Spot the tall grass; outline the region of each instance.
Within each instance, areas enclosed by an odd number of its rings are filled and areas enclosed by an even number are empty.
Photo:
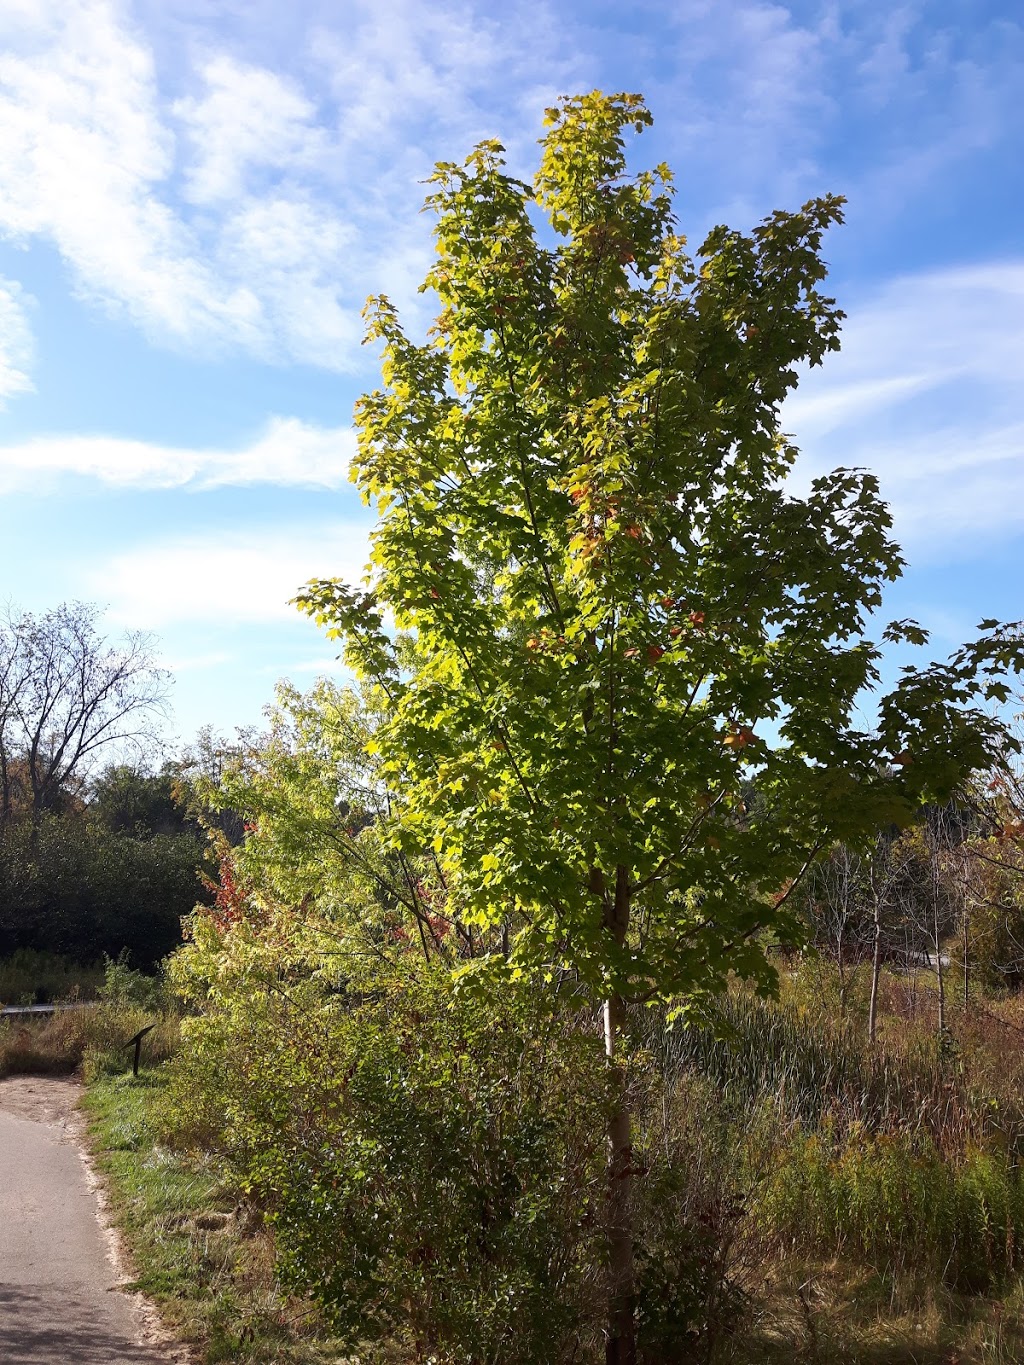
[[[25,1020],[10,1018],[0,1020],[0,1077],[16,1074],[71,1074],[81,1069],[87,1079],[129,1069],[132,1053],[126,1045],[133,1035],[148,1024],[156,1025],[143,1041],[143,1059],[150,1063],[164,1060],[172,1054],[177,1044],[178,1018],[172,1014],[156,1016],[138,1007],[109,1004],[97,1004],[60,1012],[47,1017]]]
[[[925,1274],[968,1293],[986,1290],[1021,1269],[1024,1232],[1024,1186],[1018,1169],[1008,1164],[1004,1154],[971,1148],[957,1161],[948,1160],[929,1137],[906,1133],[872,1134],[853,1128],[840,1135],[795,1131],[778,1145],[768,1178],[756,1201],[756,1217],[785,1245],[810,1255],[849,1257],[886,1272]]]
[[[784,1118],[813,1131],[827,1121],[832,1128],[855,1125],[873,1134],[909,1132],[928,1134],[946,1154],[962,1154],[971,1145],[996,1144],[1017,1156],[1024,1156],[1024,1116],[1017,1089],[997,1087],[990,1069],[987,1088],[978,1084],[962,1055],[942,1051],[931,1037],[905,1029],[899,1046],[867,1047],[858,1035],[796,1007],[761,1000],[744,991],[734,991],[718,1002],[714,1021],[685,1029],[666,1029],[654,1020],[646,1026],[646,1044],[654,1051],[667,1082],[684,1071],[695,1071],[713,1079],[723,1096],[744,1108],[770,1101]]]
[[[86,999],[94,998],[104,979],[104,967],[102,963],[80,964],[62,955],[22,948],[0,961],[0,1004],[17,1005],[43,1001],[63,1000],[79,996]]]
[[[646,1050],[655,1060],[665,1092],[702,1096],[698,1122],[713,1130],[726,1120],[734,1129],[722,1183],[739,1181],[745,1192],[748,1236],[786,1258],[844,1258],[887,1275],[924,1275],[932,1281],[971,1292],[1004,1282],[1020,1270],[1024,1235],[1024,1123],[1012,1043],[999,1023],[961,1031],[961,1043],[942,1048],[924,1027],[903,1020],[885,1045],[868,1046],[861,1034],[813,1009],[765,1001],[738,989],[718,1002],[715,1021],[685,1029],[667,1029],[655,1015],[640,1025]],[[693,1087],[695,1075],[708,1083],[704,1091]]]

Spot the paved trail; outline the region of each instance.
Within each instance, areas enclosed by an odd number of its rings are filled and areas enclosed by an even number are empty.
[[[154,1320],[137,1298],[118,1287],[123,1278],[114,1261],[112,1237],[100,1226],[98,1201],[76,1139],[75,1103],[78,1091],[73,1082],[44,1078],[11,1078],[0,1082],[0,1361],[5,1365],[171,1365],[182,1358],[160,1342]]]

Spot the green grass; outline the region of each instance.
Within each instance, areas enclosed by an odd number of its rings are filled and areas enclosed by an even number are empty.
[[[131,1255],[137,1287],[155,1302],[171,1330],[195,1349],[205,1365],[226,1362],[253,1365],[340,1365],[344,1359],[323,1332],[309,1305],[283,1296],[273,1270],[272,1244],[257,1215],[222,1176],[213,1161],[171,1152],[159,1145],[159,1108],[165,1084],[158,1067],[133,1076],[102,1077],[91,1085],[84,1100],[93,1152],[107,1185],[113,1215]]]

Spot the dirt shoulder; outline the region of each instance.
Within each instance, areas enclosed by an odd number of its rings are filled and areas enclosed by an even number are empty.
[[[76,1077],[62,1076],[10,1076],[0,1080],[0,1111],[28,1121],[47,1125],[60,1124],[81,1131],[82,1119],[78,1107],[82,1091],[82,1084]]]

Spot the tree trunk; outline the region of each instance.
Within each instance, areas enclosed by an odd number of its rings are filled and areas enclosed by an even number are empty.
[[[606,1348],[606,1365],[636,1365],[636,1352],[634,1325],[635,1297],[633,1236],[631,1203],[632,1185],[632,1147],[624,1068],[618,1054],[618,1043],[625,1012],[621,996],[615,994],[605,1002],[604,1011],[606,1053],[611,1074],[612,1097],[607,1130],[608,1263],[609,1268],[608,1334]]]
[[[942,962],[939,919],[937,909],[934,918],[935,966],[937,979],[938,1001],[938,1031],[940,1040],[944,1038],[946,1033],[945,986]]]
[[[880,978],[881,958],[881,898],[876,895],[874,903],[872,966],[868,1026],[869,1042],[873,1044],[876,1040],[877,1028],[877,1008]]]
[[[606,1344],[606,1365],[636,1365],[635,1316],[635,1281],[632,1212],[632,1192],[633,1182],[631,1128],[627,1094],[625,1069],[620,1053],[620,1039],[625,1020],[625,1003],[620,993],[613,993],[604,1003],[605,1046],[612,1091],[607,1130],[608,1284],[608,1332]],[[614,896],[604,896],[605,919],[620,947],[625,941],[629,918],[630,894],[626,869],[620,866],[616,870]]]
[[[965,1019],[967,1015],[969,1006],[969,916],[965,905],[962,917],[963,979],[963,1003]]]
[[[843,954],[842,939],[840,936],[836,957],[839,993],[839,1013],[841,1023],[845,1024],[846,1017],[847,997],[848,984]]]

